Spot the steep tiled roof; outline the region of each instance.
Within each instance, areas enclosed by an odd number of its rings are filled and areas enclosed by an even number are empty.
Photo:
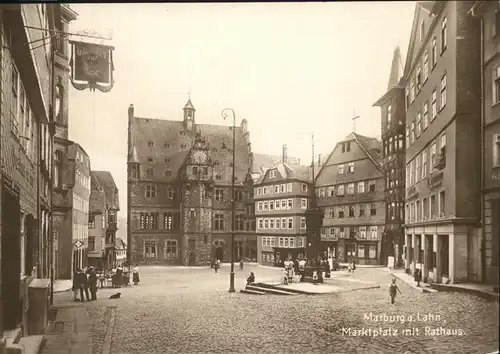
[[[308,182],[312,181],[311,174],[311,170],[309,166],[300,165],[296,164],[285,164],[282,162],[278,162],[278,163],[266,169],[266,171],[269,170],[276,169],[280,175],[284,179],[296,179],[301,181]],[[262,173],[259,177],[255,179],[254,183],[259,184],[263,182],[266,176],[266,173]]]
[[[382,157],[381,153],[382,149],[382,142],[375,138],[371,137],[364,136],[353,132],[350,136],[352,135],[357,142],[367,155],[374,163],[379,169],[382,167]]]
[[[178,181],[178,173],[187,156],[195,138],[197,131],[206,140],[210,148],[210,156],[213,162],[219,162],[214,167],[214,174],[220,174],[221,178],[215,182],[219,184],[231,183],[232,169],[230,163],[232,159],[232,127],[228,126],[204,124],[196,124],[196,129],[190,131],[185,129],[184,123],[180,121],[157,119],[141,118],[135,117],[132,122],[132,141],[136,149],[136,157],[141,166],[141,177],[147,179],[147,169],[152,168],[154,179],[160,179],[166,181]],[[249,168],[249,154],[245,132],[242,128],[237,126],[235,131],[236,163],[235,167],[236,183],[243,183]],[[166,170],[170,170],[170,175],[166,175]]]
[[[266,154],[254,153],[253,156],[252,172],[259,173],[263,172],[267,169],[277,164],[282,160],[282,156],[278,155],[270,155]],[[287,156],[287,163],[292,164],[299,164],[299,159],[293,157]]]
[[[399,46],[394,50],[393,57],[391,66],[391,70],[387,90],[391,90],[390,89],[399,85],[400,80],[403,75],[403,71],[402,60],[401,54]]]
[[[110,208],[119,210],[119,203],[118,190],[114,181],[112,174],[108,171],[92,171],[92,175],[99,183],[102,187],[104,191],[105,196],[107,205]]]
[[[92,172],[91,175],[91,192],[89,206],[89,214],[101,214],[104,212],[106,204],[104,190],[102,186]]]
[[[189,99],[185,106],[184,105],[184,109],[190,109],[195,110],[195,109],[190,99]]]

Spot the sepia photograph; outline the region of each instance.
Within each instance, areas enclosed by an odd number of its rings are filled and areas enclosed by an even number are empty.
[[[312,353],[499,354],[500,162],[500,1],[350,1],[316,2],[163,2],[113,3],[13,2],[0,4],[0,354],[307,354]]]

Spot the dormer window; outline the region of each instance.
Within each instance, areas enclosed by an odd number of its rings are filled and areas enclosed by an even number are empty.
[[[149,162],[153,162],[153,157],[151,156],[149,156],[148,159]]]
[[[269,175],[270,178],[276,178],[277,172],[274,168],[273,170],[270,170]]]
[[[154,144],[153,145],[153,141],[150,140],[148,143],[148,147],[151,148],[152,148]]]

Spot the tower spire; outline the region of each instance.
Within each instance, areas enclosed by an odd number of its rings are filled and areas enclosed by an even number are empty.
[[[313,133],[311,137],[312,139],[312,158],[311,162],[312,172],[312,180],[314,184],[315,178],[315,163],[314,165],[315,160],[314,143],[314,135]]]
[[[357,116],[355,112],[355,109],[353,109],[353,119],[352,117],[353,123],[353,132],[356,133],[356,120],[360,118],[360,116]]]

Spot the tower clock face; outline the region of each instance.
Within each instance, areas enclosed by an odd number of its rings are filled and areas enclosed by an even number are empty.
[[[207,159],[206,153],[202,151],[195,151],[192,156],[195,163],[205,163]]]

